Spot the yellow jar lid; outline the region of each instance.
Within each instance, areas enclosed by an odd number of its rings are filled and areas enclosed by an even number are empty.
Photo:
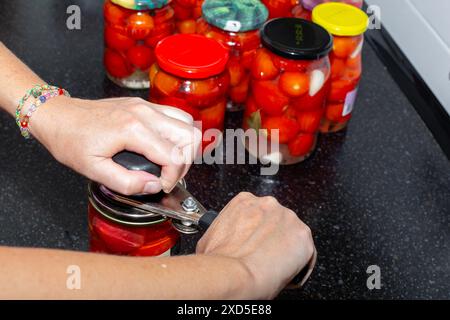
[[[354,6],[342,3],[329,2],[321,4],[315,7],[312,12],[312,20],[323,27],[333,35],[342,36],[355,36],[363,34],[367,30],[369,19],[366,13],[360,9]]]

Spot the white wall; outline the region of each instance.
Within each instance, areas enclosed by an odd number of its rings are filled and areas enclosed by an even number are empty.
[[[450,115],[450,0],[366,0],[368,5],[378,5],[381,10],[381,22],[403,51],[447,111]]]

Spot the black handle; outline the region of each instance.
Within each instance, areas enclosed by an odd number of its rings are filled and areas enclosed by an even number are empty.
[[[117,154],[111,159],[115,162],[129,170],[138,171],[144,171],[154,175],[157,177],[161,177],[161,166],[158,165],[152,162],[145,157],[136,153],[127,151],[124,151]]]
[[[200,218],[199,223],[199,227],[204,230],[207,230],[212,224],[219,214],[215,211],[209,210]]]

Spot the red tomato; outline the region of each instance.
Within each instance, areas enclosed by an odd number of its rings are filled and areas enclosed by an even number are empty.
[[[335,57],[331,60],[331,75],[332,79],[340,78],[343,74],[346,68],[346,61],[342,59]]]
[[[326,100],[330,87],[330,81],[328,80],[324,85],[320,91],[313,96],[311,96],[307,93],[297,98],[291,100],[291,105],[299,111],[307,111],[318,110],[323,109],[326,102]]]
[[[104,16],[105,20],[113,25],[119,25],[123,26],[125,23],[126,18],[134,11],[130,10],[129,10],[114,4],[110,1],[106,1],[104,7]]]
[[[248,51],[244,51],[241,56],[241,62],[240,62],[243,68],[248,69],[248,70],[251,69],[253,62],[254,62],[257,50],[252,50]]]
[[[128,17],[127,22],[127,28],[128,32],[134,39],[138,40],[142,40],[146,38],[146,37],[150,35],[154,27],[154,21],[152,17],[148,14],[143,12],[138,12]]]
[[[188,113],[193,117],[194,121],[196,121],[200,120],[200,114],[199,110],[189,105],[187,101],[183,99],[174,97],[165,97],[158,100],[158,104],[176,107]]]
[[[300,129],[300,132],[305,133],[316,133],[319,129],[321,121],[323,114],[323,110],[318,109],[320,110],[313,111],[299,112],[297,115],[297,121],[299,125]]]
[[[338,102],[344,102],[348,93],[356,88],[357,83],[353,81],[347,80],[337,80],[331,82],[331,89],[328,98],[328,100]]]
[[[217,101],[217,100],[223,93],[218,83],[217,79],[211,78],[212,79],[200,80],[192,80],[187,93],[186,91],[186,100],[193,106],[201,108],[210,106]]]
[[[122,34],[119,30],[109,26],[106,26],[104,33],[105,39],[105,43],[108,48],[110,48],[114,49],[118,51],[123,51],[123,52],[135,45],[135,41],[126,35]]]
[[[131,64],[132,64],[140,69],[144,71],[149,69],[150,67],[156,60],[153,50],[147,47],[142,45],[137,45],[139,46],[134,46],[128,50],[127,55],[127,57]]]
[[[167,37],[173,34],[175,29],[175,24],[173,23],[164,23],[161,28],[164,28],[157,31],[159,32],[156,32],[156,27],[154,31],[155,32],[152,32],[150,36],[145,39],[145,45],[150,46],[148,47],[154,48],[158,43],[158,42]]]
[[[118,78],[124,78],[132,74],[133,70],[129,65],[124,57],[120,54],[110,49],[106,49],[104,55],[104,61],[105,67],[108,73],[112,76]]]
[[[285,1],[281,0],[262,0],[261,2],[265,4],[269,11],[270,15],[269,14],[269,19],[281,17],[288,17],[292,16],[292,12],[291,12],[295,4],[295,3],[290,1],[290,0]]]
[[[259,107],[261,107],[264,112],[271,116],[281,115],[286,106],[289,104],[289,99],[280,91],[278,86],[276,82],[270,81],[253,81],[252,88],[252,92],[256,102]]]
[[[344,118],[343,113],[344,107],[344,103],[336,103],[334,104],[328,104],[326,108],[325,117],[329,120],[333,122],[336,122],[341,123],[350,120],[352,114],[346,115]]]
[[[127,230],[123,227],[110,223],[105,222],[94,216],[92,222],[93,231],[97,234],[109,251],[118,254],[126,254],[141,247],[144,244],[145,238],[143,234]]]
[[[190,20],[185,20],[177,23],[177,28],[179,33],[184,34],[195,34],[197,25],[196,21],[192,19],[188,19]]]
[[[202,122],[202,130],[205,131],[212,128],[223,130],[226,107],[227,103],[225,99],[220,101],[216,104],[208,108],[206,108],[200,111],[200,118]]]
[[[270,139],[272,134],[271,130],[279,129],[279,144],[286,144],[298,134],[299,130],[299,126],[295,120],[284,116],[279,116],[275,117],[264,117],[262,121],[262,128],[267,130],[267,134]]]
[[[176,94],[180,88],[181,84],[180,80],[160,70],[156,75],[154,79],[154,86],[159,92],[165,96],[172,96]]]
[[[238,59],[233,58],[229,60],[228,66],[227,68],[230,75],[230,86],[234,87],[240,84],[245,74],[245,71],[240,62]]]
[[[174,234],[174,237],[166,237],[157,242],[146,245],[133,252],[129,255],[139,257],[152,257],[159,256],[170,250],[176,243],[177,242],[177,238]]]
[[[359,37],[343,37],[335,36],[333,40],[333,54],[338,57],[344,59],[348,57],[355,51],[358,46],[360,41]]]
[[[248,95],[250,79],[250,75],[245,75],[239,85],[230,88],[229,94],[230,98],[234,103],[241,104],[245,102]]]
[[[357,70],[361,70],[362,66],[361,65],[361,55],[356,56],[358,57],[352,58],[348,58],[346,62],[347,67],[351,69]]]
[[[291,141],[288,145],[289,150],[292,156],[296,157],[300,157],[305,156],[313,151],[314,144],[316,137],[314,134],[299,134],[295,139]]]
[[[274,64],[268,52],[264,48],[257,51],[255,60],[252,66],[252,74],[254,79],[261,80],[269,80],[273,79],[277,77],[279,73],[279,71]]]
[[[309,75],[304,73],[294,72],[284,72],[280,77],[279,82],[279,86],[282,91],[286,94],[292,97],[298,97],[305,94],[305,93],[309,92]]]
[[[175,14],[175,19],[179,20],[180,21],[187,20],[192,18],[192,10],[191,8],[180,5],[178,3],[174,3],[173,6],[173,7]]]

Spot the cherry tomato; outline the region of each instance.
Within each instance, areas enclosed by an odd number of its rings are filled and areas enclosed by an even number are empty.
[[[94,216],[92,222],[93,231],[97,234],[109,251],[118,254],[126,254],[136,249],[141,247],[144,243],[145,239],[143,234],[131,231],[114,224],[106,222]]]
[[[113,25],[119,25],[124,26],[126,18],[134,11],[130,10],[129,10],[114,4],[110,1],[106,1],[105,3],[104,10],[104,16],[105,20]]]
[[[335,36],[333,42],[333,54],[339,58],[345,59],[348,57],[355,51],[359,44],[359,38],[357,37],[341,37]]]
[[[189,103],[194,106],[202,108],[211,106],[222,94],[222,92],[219,86],[217,79],[211,78],[212,79],[199,80],[195,80],[191,81],[189,88],[189,92],[186,92],[186,98]]]
[[[177,19],[179,21],[187,20],[192,18],[192,10],[191,8],[180,5],[177,3],[176,2],[173,6],[173,7],[175,14],[175,19]]]
[[[311,64],[311,62],[310,61],[302,60],[296,60],[286,59],[271,53],[271,57],[274,64],[279,70],[293,72],[305,72]]]
[[[158,27],[159,28],[163,28],[158,30],[158,32],[156,32],[156,28],[152,33],[150,36],[145,39],[145,45],[150,46],[148,47],[154,48],[158,43],[158,42],[167,37],[173,34],[175,30],[175,24],[173,23],[165,23]]]
[[[247,100],[245,104],[245,108],[244,117],[248,117],[252,115],[255,112],[259,110],[259,109],[253,97],[251,95]]]
[[[227,101],[224,99],[214,105],[208,108],[202,109],[200,112],[200,118],[202,122],[202,130],[205,131],[212,128],[223,130],[226,107]]]
[[[273,62],[270,55],[265,49],[261,49],[256,53],[256,57],[254,62],[252,66],[252,75],[254,79],[261,80],[269,80],[273,79],[277,77],[279,73],[279,71]]]
[[[330,86],[330,81],[328,80],[319,92],[315,96],[311,96],[307,93],[297,98],[291,100],[291,105],[299,111],[307,111],[318,110],[323,109],[326,102],[327,96],[329,92]]]
[[[176,107],[188,113],[193,117],[194,121],[196,121],[200,120],[200,114],[199,110],[189,105],[187,101],[183,99],[175,97],[164,97],[158,100],[158,104],[172,106],[172,107]]]
[[[153,50],[147,47],[142,45],[137,45],[139,46],[134,46],[128,50],[127,55],[127,57],[131,64],[132,64],[140,69],[144,71],[149,69],[150,67],[156,60]]]
[[[234,103],[241,104],[245,102],[248,95],[250,79],[250,75],[248,74],[247,74],[238,85],[230,88],[230,93],[229,91],[230,98]]]
[[[270,15],[269,14],[269,19],[281,17],[288,17],[292,16],[292,11],[294,4],[289,0],[262,0],[261,2],[265,4],[269,11]]]
[[[267,130],[268,138],[271,138],[272,131],[270,130],[279,129],[279,144],[285,144],[294,138],[298,133],[300,129],[298,123],[293,119],[283,116],[277,116],[275,117],[264,117],[262,120],[262,128]]]
[[[303,134],[303,133],[298,135],[295,139],[291,141],[288,145],[289,150],[292,156],[296,157],[300,157],[305,156],[311,152],[314,146],[315,141],[316,137],[314,134],[307,134],[309,133]]]
[[[251,69],[253,62],[254,62],[257,50],[251,50],[249,51],[244,51],[241,56],[241,63],[242,67],[249,70],[250,69]]]
[[[280,77],[279,82],[279,86],[282,91],[286,94],[292,97],[298,97],[305,94],[305,93],[309,92],[309,75],[305,73],[295,72],[284,72]]]
[[[166,96],[172,96],[179,91],[181,84],[181,82],[176,78],[160,70],[156,75],[154,79],[154,85],[157,90],[162,94]]]
[[[105,43],[108,48],[111,48],[123,52],[134,46],[135,42],[134,40],[126,35],[121,33],[119,30],[109,26],[106,26],[104,33],[105,39]]]
[[[297,115],[297,121],[299,125],[300,129],[300,132],[305,133],[316,133],[319,129],[321,121],[323,114],[323,110],[315,110],[317,111],[313,111],[299,112]]]
[[[154,27],[154,20],[148,13],[138,12],[128,17],[127,22],[127,28],[128,32],[134,39],[138,40],[142,40],[146,38],[146,37],[150,35]]]
[[[325,117],[329,120],[333,122],[336,122],[341,123],[350,120],[352,114],[346,115],[344,118],[343,113],[344,107],[344,103],[336,103],[334,104],[328,104],[326,108]]]
[[[355,89],[357,84],[353,81],[347,80],[336,80],[331,82],[331,89],[328,98],[328,100],[332,101],[341,102],[345,101],[347,94],[351,91]]]
[[[348,58],[346,62],[347,67],[353,69],[360,70],[362,69],[361,62],[361,55],[359,55],[354,58]]]
[[[237,59],[233,58],[229,60],[228,66],[227,68],[230,75],[230,86],[234,87],[240,84],[245,74],[245,71],[240,62],[239,59]]]
[[[196,21],[192,19],[188,19],[190,20],[185,20],[177,23],[177,28],[179,33],[184,34],[195,34],[197,25]]]
[[[252,88],[253,95],[258,106],[260,106],[266,114],[275,116],[282,114],[284,109],[289,103],[289,99],[280,91],[277,83],[272,81],[253,81]]]
[[[110,49],[106,49],[104,55],[104,61],[105,67],[108,73],[112,76],[116,78],[124,78],[132,74],[133,71],[131,67],[127,62],[125,58],[120,54]]]
[[[331,62],[331,75],[332,79],[340,78],[343,74],[345,70],[346,66],[346,61],[342,59],[335,57],[334,57]]]

